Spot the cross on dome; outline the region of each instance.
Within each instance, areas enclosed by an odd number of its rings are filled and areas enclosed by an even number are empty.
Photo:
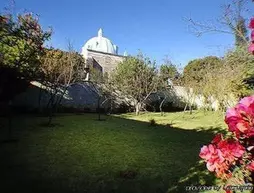
[[[102,37],[103,36],[103,32],[101,27],[98,32],[98,37]]]
[[[98,35],[88,40],[82,48],[82,54],[86,59],[87,57],[87,50],[91,50],[96,51],[107,53],[114,54],[118,55],[118,47],[112,43],[112,41],[105,37],[103,37],[103,31],[101,27],[98,31]]]

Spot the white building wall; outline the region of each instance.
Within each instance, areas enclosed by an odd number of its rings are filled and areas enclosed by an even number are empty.
[[[174,94],[175,92],[176,97],[178,97],[187,102],[191,102],[190,101],[198,108],[210,107],[211,108],[216,111],[217,110],[219,110],[219,102],[220,101],[216,100],[212,95],[209,100],[209,104],[207,104],[206,105],[204,96],[200,95],[194,95],[193,93],[193,89],[179,86],[174,86],[173,89]],[[234,106],[237,102],[237,101],[233,95],[230,95],[230,97],[225,98],[226,103],[225,106],[230,107]]]

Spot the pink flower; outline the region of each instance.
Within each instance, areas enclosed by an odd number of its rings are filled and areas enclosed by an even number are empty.
[[[228,127],[231,132],[235,133],[236,137],[239,138],[239,137],[248,138],[254,136],[254,96],[249,96],[251,97],[246,97],[242,99],[236,107],[228,109],[227,114],[226,112],[225,122],[227,123]]]
[[[253,54],[254,54],[254,44],[252,43],[251,43],[248,48],[248,51]]]
[[[251,29],[254,29],[254,18],[251,18],[249,25],[250,30]]]
[[[216,152],[216,151],[213,145],[211,144],[207,146],[204,146],[202,147],[199,155],[201,158],[206,160],[206,161],[210,159]]]
[[[235,135],[235,137],[230,139],[225,137],[221,134],[217,134],[212,141],[211,144],[202,147],[199,156],[205,160],[207,169],[212,172],[214,172],[217,177],[223,179],[229,179],[234,174],[232,170],[234,165],[239,166],[239,164],[244,165],[245,168],[252,172],[254,172],[254,114],[254,95],[247,97],[243,98],[236,106],[227,110],[225,118],[225,122],[227,123],[229,131],[233,132]],[[246,166],[246,161],[253,160],[248,164]],[[253,54],[254,52],[254,42],[253,44]],[[253,30],[254,28],[254,18],[253,21]],[[253,41],[254,39],[254,31],[253,33]]]
[[[219,142],[217,146],[217,148],[219,148],[222,153],[222,155],[224,158],[228,163],[232,163],[237,159],[242,157],[245,151],[244,147],[238,142],[233,140],[224,140],[220,142]]]
[[[220,147],[223,154],[223,156],[227,161],[227,162],[231,164],[232,163],[239,158],[241,158],[243,155],[245,151],[244,147],[238,142],[234,141],[229,141],[225,143],[227,144],[223,146],[225,147]]]
[[[251,41],[253,44],[254,40],[254,30],[252,30],[251,35]]]
[[[229,147],[230,150],[231,148],[232,155],[237,158],[241,158],[245,152],[245,150],[243,146],[237,142],[236,144],[231,144]]]
[[[207,160],[207,164],[206,165],[208,170],[212,172],[216,170],[216,168],[220,167],[219,166],[219,162],[220,163],[218,160],[218,157],[214,157],[208,161]]]
[[[254,45],[252,44],[248,47],[248,51],[252,54],[254,55]]]
[[[224,161],[224,159],[222,155],[222,152],[221,151],[217,149],[216,151],[215,149],[215,153],[210,157],[211,158],[207,160],[207,164],[206,165],[208,170],[212,172],[216,170],[218,170],[218,169]]]
[[[230,131],[233,132],[237,132],[238,128],[237,125],[241,120],[241,116],[238,111],[238,109],[234,107],[235,108],[232,108],[228,109],[226,113],[225,122],[226,122],[228,126]]]
[[[240,100],[239,104],[241,104],[247,107],[252,107],[250,106],[254,107],[254,95],[246,97],[244,97],[244,98]]]
[[[214,144],[216,144],[223,140],[223,138],[222,134],[217,134],[214,138],[211,143]]]
[[[231,175],[231,173],[228,173],[229,167],[236,163],[235,162],[235,161],[241,159],[244,153],[245,153],[245,149],[244,148],[239,142],[232,139],[223,139],[223,137],[221,134],[217,134],[212,141],[212,143],[207,146],[203,146],[201,149],[199,156],[206,161],[206,166],[209,171],[214,172],[216,173],[217,177],[222,178],[229,178]]]
[[[254,161],[252,161],[248,166],[247,164],[247,169],[251,171],[254,171]]]

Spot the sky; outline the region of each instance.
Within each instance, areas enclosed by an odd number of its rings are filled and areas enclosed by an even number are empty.
[[[192,59],[204,57],[210,55],[222,56],[226,50],[233,46],[234,37],[230,35],[221,33],[205,34],[201,37],[197,37],[189,30],[186,18],[192,18],[197,21],[204,22],[215,20],[221,16],[222,12],[222,5],[227,3],[231,0],[138,0],[56,0],[45,0],[41,1],[31,0],[16,0],[14,12],[19,13],[26,10],[40,15],[40,22],[44,29],[51,26],[54,32],[50,41],[48,44],[56,48],[66,49],[68,40],[72,42],[75,49],[80,53],[82,47],[88,39],[97,35],[99,28],[103,28],[103,36],[108,38],[119,47],[119,54],[123,54],[126,49],[128,54],[135,55],[140,50],[146,55],[155,60],[161,65],[166,55],[177,65],[185,66]],[[10,5],[10,0],[0,0],[0,9],[1,11]],[[253,12],[254,4],[250,4],[246,6]]]

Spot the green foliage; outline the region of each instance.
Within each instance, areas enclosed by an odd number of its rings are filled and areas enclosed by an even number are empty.
[[[174,82],[176,78],[177,79],[179,75],[179,73],[177,67],[173,64],[172,64],[170,60],[166,59],[165,59],[163,64],[160,67],[160,71],[159,71],[161,78],[163,81],[167,81],[169,79]]]
[[[222,66],[222,61],[220,58],[213,56],[209,56],[202,59],[197,59],[189,62],[189,63],[184,69],[182,80],[182,85],[188,88],[187,93],[186,104],[185,108],[186,110],[188,105],[189,106],[190,114],[192,111],[192,107],[194,107],[193,101],[195,96],[201,94],[206,98],[210,96],[210,92],[208,95],[204,90],[206,85],[207,87],[207,74],[218,69]]]
[[[18,72],[22,73],[23,76],[29,78],[33,77],[40,67],[40,58],[44,52],[43,46],[44,42],[50,38],[51,32],[49,31],[43,31],[39,23],[39,19],[31,14],[27,13],[22,15],[18,15],[15,19],[13,15],[0,15],[0,46],[1,60],[0,67],[5,67],[17,69]]]
[[[58,83],[65,85],[68,85],[68,83],[77,81],[78,80],[82,79],[82,75],[81,73],[85,70],[81,69],[84,67],[84,61],[83,57],[79,54],[71,50],[67,51],[61,51],[63,50],[56,49],[50,48],[52,49],[45,49],[45,53],[43,57],[41,59],[42,64],[41,65],[41,71],[43,72],[44,78],[47,81],[53,83],[51,84]]]
[[[113,82],[117,89],[125,95],[129,97],[134,101],[135,105],[140,105],[145,102],[146,99],[154,92],[156,92],[159,87],[159,79],[157,71],[155,67],[155,62],[151,62],[150,58],[145,57],[141,54],[136,57],[127,57],[124,61],[119,64],[115,70],[112,75]],[[140,110],[141,106],[135,106]]]
[[[243,17],[239,17],[237,21],[235,32],[235,43],[236,47],[241,47],[246,46],[248,38],[248,33],[246,32],[248,32],[246,27],[245,20]]]
[[[238,46],[237,49],[228,52],[222,60],[216,57],[208,57],[201,59],[197,59],[192,61],[185,67],[183,76],[184,86],[193,88],[194,94],[202,94],[205,98],[208,105],[211,101],[211,96],[218,101],[221,108],[223,111],[228,106],[232,105],[233,102],[245,96],[253,93],[254,67],[254,58],[251,54],[247,52],[247,48]]]
[[[228,73],[232,72],[233,73],[234,71],[234,77],[233,75],[230,79],[231,83],[230,89],[231,87],[231,92],[233,93],[239,98],[249,95],[253,92],[253,84],[249,84],[247,80],[253,80],[254,76],[254,56],[248,52],[246,47],[239,47],[239,48],[228,53],[224,58],[225,68],[228,68]]]
[[[209,56],[201,59],[197,59],[190,61],[186,67],[184,69],[183,76],[183,80],[185,85],[188,85],[193,88],[197,87],[199,90],[198,86],[202,87],[201,84],[202,84],[207,73],[212,70],[217,69],[222,65],[222,61],[220,58],[213,56]]]
[[[220,106],[221,110],[225,110],[229,106],[233,105],[238,99],[253,93],[254,63],[254,57],[248,53],[246,47],[238,47],[238,49],[228,52],[225,57],[221,60],[221,64],[215,68],[210,69],[206,72],[195,86],[197,86],[193,88],[200,90],[205,99],[208,105],[211,101],[209,102],[211,96],[218,101]]]
[[[47,105],[49,120],[48,125],[51,125],[52,118],[54,113],[57,112],[58,107],[62,99],[71,83],[82,80],[82,78],[84,71],[82,68],[86,65],[84,65],[83,57],[77,53],[72,50],[71,45],[69,45],[69,51],[67,52],[56,49],[50,48],[45,50],[45,55],[42,57],[41,62],[40,70],[43,74],[43,78],[39,80],[46,86],[48,91],[49,91],[50,95]]]
[[[104,73],[103,75],[102,71],[101,71],[98,69],[92,66],[90,66],[89,69],[90,76],[90,80],[95,83],[104,83],[108,78],[108,77],[107,73]]]
[[[0,92],[0,100],[7,101],[11,100],[14,96],[20,92],[23,92],[26,88],[24,87],[26,81],[34,80],[40,77],[41,75],[40,71],[41,59],[44,53],[43,44],[50,38],[51,32],[49,31],[43,31],[39,23],[39,19],[31,14],[26,13],[22,15],[20,13],[16,18],[12,15],[0,15]],[[18,84],[19,82],[23,82],[22,84]]]

